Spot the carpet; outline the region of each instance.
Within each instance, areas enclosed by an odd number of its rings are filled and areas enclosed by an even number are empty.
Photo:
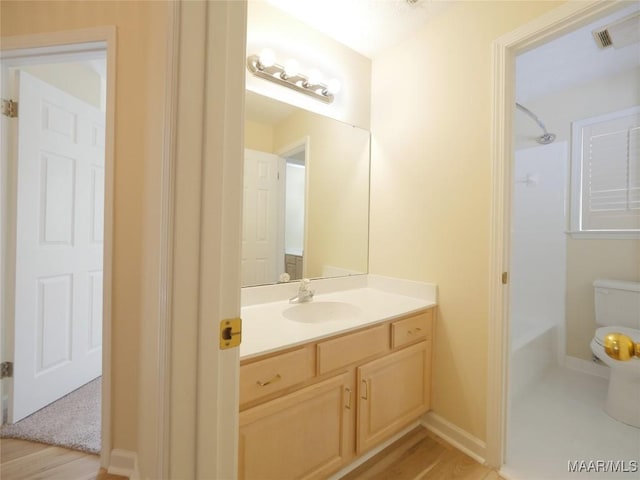
[[[3,425],[0,429],[0,437],[26,440],[59,446],[90,453],[100,453],[101,441],[101,377],[97,378],[40,410],[12,425]]]

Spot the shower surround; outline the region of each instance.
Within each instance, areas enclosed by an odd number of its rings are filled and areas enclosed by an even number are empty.
[[[566,266],[566,240],[567,142],[557,142],[552,144],[519,150],[515,154],[512,223],[511,279],[510,314],[511,352],[510,399],[515,398],[545,372],[550,367],[558,364],[564,357]]]

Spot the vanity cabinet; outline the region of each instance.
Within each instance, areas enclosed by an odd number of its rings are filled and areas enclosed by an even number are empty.
[[[435,309],[431,308],[407,317],[385,322],[290,349],[283,352],[241,362],[240,387],[239,478],[249,480],[322,479],[345,466],[357,456],[369,450],[403,429],[429,409],[430,399],[432,336]]]

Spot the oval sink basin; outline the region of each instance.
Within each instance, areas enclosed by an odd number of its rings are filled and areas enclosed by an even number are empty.
[[[302,323],[318,323],[341,320],[348,320],[358,316],[362,313],[361,309],[351,304],[341,302],[323,301],[312,301],[310,302],[297,304],[288,308],[283,312],[283,316],[290,320]]]

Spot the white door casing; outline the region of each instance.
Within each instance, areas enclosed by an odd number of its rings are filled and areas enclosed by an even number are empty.
[[[104,175],[105,117],[99,110],[24,72],[20,72],[19,93],[16,240],[16,257],[13,394],[9,405],[9,422],[15,422],[101,375],[102,346],[104,198]]]
[[[244,170],[243,227],[242,244],[242,285],[258,285],[277,282],[279,273],[284,271],[284,257],[278,250],[278,231],[280,210],[279,206],[280,184],[279,166],[282,162],[277,155],[249,149],[245,149]]]

